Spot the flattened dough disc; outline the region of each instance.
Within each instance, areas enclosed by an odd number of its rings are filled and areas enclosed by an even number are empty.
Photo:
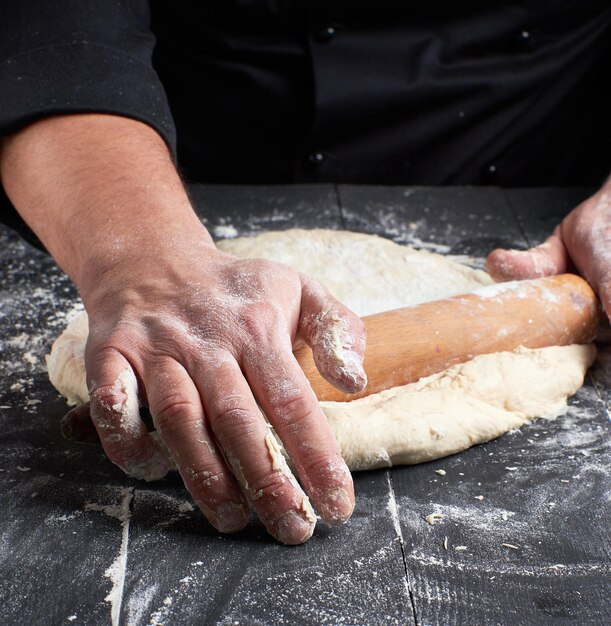
[[[492,439],[537,417],[558,415],[566,409],[566,400],[582,385],[585,374],[596,354],[592,344],[529,350],[520,347],[514,351],[481,356],[409,385],[392,389],[347,403],[321,402],[322,406],[341,446],[343,454],[351,470],[362,470],[398,464],[409,464],[436,459]],[[285,263],[318,279],[338,298],[361,316],[464,293],[493,282],[485,272],[467,267],[436,254],[413,250],[377,236],[338,231],[294,229],[223,241],[218,244],[219,248],[238,257],[260,257]],[[87,400],[83,357],[87,331],[86,314],[80,314],[56,341],[47,360],[50,380],[71,404]]]

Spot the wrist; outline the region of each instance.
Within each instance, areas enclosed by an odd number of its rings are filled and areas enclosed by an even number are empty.
[[[189,206],[185,209],[165,207],[159,210],[148,210],[144,219],[132,219],[106,229],[97,229],[94,236],[81,241],[66,270],[74,281],[83,296],[99,289],[100,285],[113,285],[119,288],[130,285],[137,288],[154,276],[180,274],[182,257],[192,258],[195,252],[204,264],[209,252],[218,252],[211,237]],[[78,231],[74,234],[78,239]]]

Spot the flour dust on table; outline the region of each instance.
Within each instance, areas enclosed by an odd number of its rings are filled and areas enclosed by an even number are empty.
[[[482,355],[411,384],[391,389],[349,402],[320,402],[340,445],[344,457],[352,471],[432,460],[464,450],[475,444],[488,441],[537,417],[553,417],[565,412],[567,399],[579,389],[596,352],[592,345],[571,345],[530,350],[519,346],[515,351]],[[485,272],[467,267],[436,254],[415,250],[376,236],[341,231],[293,229],[222,241],[217,244],[221,250],[239,257],[259,257],[287,264],[319,280],[339,299],[360,316],[466,293],[493,282]],[[88,394],[85,380],[84,351],[88,331],[87,318],[84,312],[72,322],[55,342],[47,360],[50,380],[71,404],[86,401]]]

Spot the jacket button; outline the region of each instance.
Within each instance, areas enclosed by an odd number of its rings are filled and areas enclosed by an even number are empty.
[[[312,153],[308,156],[308,160],[311,165],[317,166],[322,165],[326,158],[324,154],[320,152],[315,152],[317,153]]]
[[[490,164],[484,168],[482,173],[484,179],[488,182],[493,183],[497,179],[498,169],[495,164]]]
[[[330,25],[320,29],[320,30],[316,32],[314,36],[315,40],[321,43],[327,43],[333,40],[338,33],[338,29],[337,25]]]
[[[531,43],[531,36],[530,32],[526,30],[522,30],[518,35],[517,37],[518,43],[521,47],[529,47]]]

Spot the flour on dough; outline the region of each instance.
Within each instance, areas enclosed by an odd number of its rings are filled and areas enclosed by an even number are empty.
[[[221,241],[217,244],[220,249],[241,258],[258,257],[285,263],[315,278],[329,289],[332,294],[359,315],[363,316],[461,294],[494,282],[487,273],[467,267],[439,255],[413,249],[377,236],[343,231],[291,229],[286,231],[270,232],[251,237],[243,237]]]
[[[567,398],[576,392],[595,356],[595,348],[589,344],[531,350],[519,348],[514,351],[480,356],[414,383],[345,403],[320,402],[340,444],[345,459],[352,470],[362,470],[398,464],[410,464],[436,459],[492,439],[537,417],[558,415],[565,410]],[[217,245],[221,250],[240,257],[261,257],[285,263],[317,279],[360,316],[465,293],[494,282],[485,272],[472,269],[435,254],[414,250],[376,236],[341,231],[297,229],[223,241]],[[86,313],[72,321],[55,343],[47,360],[50,380],[71,405],[87,400],[84,361],[84,349],[88,330]]]

